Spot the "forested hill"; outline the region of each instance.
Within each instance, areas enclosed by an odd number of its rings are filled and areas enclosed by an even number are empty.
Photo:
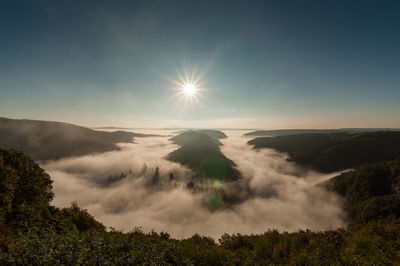
[[[390,131],[400,131],[400,129],[398,128],[342,128],[338,129],[288,129],[266,130],[260,130],[254,131],[244,134],[246,136],[250,136],[259,137],[263,136],[270,137],[280,136],[291,135],[314,133],[358,133],[367,132]]]
[[[345,133],[309,134],[304,134],[270,137],[260,137],[249,141],[248,144],[253,145],[255,149],[264,148],[271,148],[281,152],[288,153],[291,160],[302,165],[324,172],[330,172],[358,167],[366,163],[380,162],[394,159],[400,155],[400,132],[386,131],[380,132],[370,132],[349,134]]]
[[[372,164],[368,164],[349,172],[342,173],[341,175],[335,177],[328,181],[328,186],[345,198],[345,208],[352,223],[365,223],[374,220],[378,220],[386,218],[400,218],[400,156],[396,160]]]
[[[84,155],[94,153],[110,151],[119,149],[116,143],[126,142],[132,142],[134,136],[144,136],[141,134],[137,134],[129,132],[121,131],[110,132],[93,130],[88,128],[71,124],[51,121],[23,120],[0,118],[0,147],[5,148],[10,148],[23,151],[34,159],[39,160],[59,159],[64,157]]]
[[[280,264],[305,265],[392,265],[400,261],[400,224],[398,220],[381,220],[355,225],[347,229],[340,229],[323,232],[301,231],[290,233],[269,230],[256,235],[244,235],[240,234],[222,235],[217,244],[212,238],[197,235],[181,240],[172,239],[167,232],[142,233],[139,228],[126,233],[112,229],[108,230],[91,216],[87,211],[83,210],[75,203],[69,208],[59,209],[49,204],[53,196],[50,177],[35,163],[30,158],[19,152],[0,149],[0,265],[213,265],[276,265]],[[345,193],[350,195],[356,189],[350,189]],[[392,172],[392,163],[388,163],[388,169]],[[135,220],[132,220],[132,228],[136,227]],[[383,174],[390,174],[384,170]],[[350,174],[346,178],[352,179]]]
[[[222,145],[219,139],[227,137],[223,132],[212,130],[193,130],[184,132],[170,139],[176,144],[181,147],[170,153],[167,157],[169,160],[183,164],[194,170],[200,177],[211,178],[228,181],[237,180],[242,175],[233,167],[235,166],[234,162],[224,156],[224,155],[220,150],[220,145]]]

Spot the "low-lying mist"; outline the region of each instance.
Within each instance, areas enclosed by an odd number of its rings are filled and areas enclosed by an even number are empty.
[[[47,162],[41,166],[52,176],[55,195],[53,204],[60,207],[66,207],[75,201],[106,226],[127,231],[139,226],[145,231],[165,231],[177,238],[186,238],[196,233],[217,238],[226,233],[240,233],[247,234],[263,232],[268,229],[294,231],[301,229],[323,230],[344,226],[344,214],[338,197],[317,184],[336,174],[324,175],[303,169],[287,161],[285,156],[272,150],[254,150],[246,143],[248,139],[228,131],[229,138],[223,140],[222,152],[237,164],[237,168],[243,175],[243,180],[222,184],[222,188],[228,197],[235,195],[235,204],[230,204],[218,209],[211,209],[206,203],[213,194],[213,191],[194,192],[186,185],[195,174],[190,169],[165,159],[166,155],[178,147],[170,142],[168,137],[135,138],[135,143],[120,145],[122,149],[118,151]]]

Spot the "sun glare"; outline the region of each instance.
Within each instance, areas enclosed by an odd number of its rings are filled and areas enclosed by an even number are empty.
[[[199,73],[198,74],[196,70],[190,71],[185,67],[183,67],[183,72],[176,72],[178,78],[174,79],[167,76],[163,76],[171,82],[176,85],[173,89],[176,93],[172,96],[178,98],[180,102],[183,102],[183,105],[178,105],[183,106],[191,103],[200,104],[200,100],[203,96],[204,91],[207,90],[204,86],[206,82],[202,80],[205,72]]]
[[[194,104],[201,107],[201,101],[204,97],[204,94],[208,89],[203,86],[208,83],[203,79],[206,70],[198,71],[198,67],[188,67],[183,64],[181,71],[176,68],[176,78],[165,76],[163,77],[175,85],[172,89],[175,93],[171,96],[178,101],[176,101],[176,106],[185,107],[189,104]]]
[[[195,85],[191,83],[188,83],[184,85],[183,90],[184,94],[188,96],[192,96],[196,93],[196,89]]]

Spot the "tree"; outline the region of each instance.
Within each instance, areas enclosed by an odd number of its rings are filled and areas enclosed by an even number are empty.
[[[0,218],[3,223],[7,223],[11,220],[16,220],[22,216],[33,218],[40,214],[42,209],[48,206],[53,197],[52,186],[52,182],[48,174],[27,156],[21,152],[10,150],[0,149],[0,190],[1,194],[0,201],[1,206],[0,207],[1,211]]]

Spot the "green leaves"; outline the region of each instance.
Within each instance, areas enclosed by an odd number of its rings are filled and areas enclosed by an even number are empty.
[[[373,220],[378,220],[390,217],[400,218],[400,192],[399,188],[400,180],[400,157],[396,160],[380,163],[365,165],[353,171],[347,172],[333,178],[329,182],[331,187],[338,193],[346,199],[345,206],[353,223],[364,223]]]
[[[52,182],[48,174],[29,158],[21,152],[9,150],[0,149],[0,211],[0,221],[7,223],[20,220],[24,217],[37,217],[43,208],[47,206],[53,197],[52,186]]]
[[[280,264],[305,265],[344,265],[391,264],[400,261],[400,220],[396,219],[357,224],[345,230],[341,229],[324,232],[301,231],[289,233],[270,230],[258,235],[224,234],[219,240],[219,245],[210,237],[195,235],[188,239],[180,240],[173,239],[167,232],[158,232],[144,233],[138,228],[126,233],[111,229],[107,230],[86,211],[74,203],[68,208],[61,209],[48,205],[52,196],[50,178],[42,169],[21,153],[13,151],[0,150],[0,199],[2,220],[8,222],[0,224],[0,265],[166,265],[257,265]],[[358,171],[341,175],[333,180],[343,195],[356,195],[352,202],[357,203],[363,216],[381,217],[374,212],[384,213],[399,205],[397,196],[400,173],[400,160],[374,165]],[[383,186],[376,186],[376,177],[383,182]],[[212,204],[218,205],[218,199],[213,199]],[[379,191],[369,191],[375,188]],[[375,208],[379,205],[385,208]]]

